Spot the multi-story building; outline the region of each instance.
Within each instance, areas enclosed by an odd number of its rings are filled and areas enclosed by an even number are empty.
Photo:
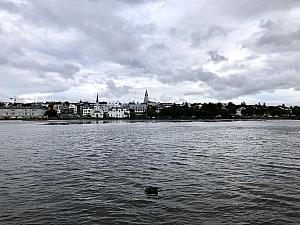
[[[73,113],[76,114],[77,114],[77,108],[76,104],[70,104],[69,107],[69,109],[73,110]]]
[[[92,117],[93,113],[94,113],[94,109],[89,107],[85,108],[83,108],[82,116],[85,117]]]
[[[125,118],[130,118],[130,113],[129,109],[121,107],[113,107],[110,109],[109,110],[108,114],[109,118],[114,118],[118,119]]]
[[[25,104],[12,104],[14,105],[3,106],[5,107],[0,107],[0,118],[5,119],[18,119],[43,118],[47,108],[42,106],[37,105]]]
[[[133,111],[136,117],[137,116],[145,116],[147,111],[147,104],[143,103],[129,103],[128,107],[130,111]]]

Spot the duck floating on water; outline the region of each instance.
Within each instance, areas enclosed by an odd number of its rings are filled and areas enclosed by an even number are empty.
[[[148,186],[144,188],[145,194],[150,195],[158,195],[158,187]]]

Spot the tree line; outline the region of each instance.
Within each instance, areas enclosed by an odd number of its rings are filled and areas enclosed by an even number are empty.
[[[231,102],[227,103],[229,104],[215,103],[193,104],[189,105],[188,103],[181,105],[174,104],[170,107],[166,107],[161,109],[162,110],[157,110],[157,107],[152,106],[148,107],[147,117],[178,119],[189,118],[207,119],[222,118],[268,118],[272,117],[276,118],[300,118],[300,107],[296,106],[292,107],[287,107],[283,104],[278,106],[268,106],[265,104],[247,105],[244,102],[238,105]]]

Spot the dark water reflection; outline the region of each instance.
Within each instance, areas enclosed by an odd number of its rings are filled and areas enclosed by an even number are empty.
[[[149,123],[129,123],[71,124],[64,126],[57,124],[47,126],[40,122],[0,122],[0,224],[300,224],[300,121],[253,121],[252,122],[188,123],[163,122]],[[161,190],[157,197],[145,196],[143,188],[149,185],[159,186]]]

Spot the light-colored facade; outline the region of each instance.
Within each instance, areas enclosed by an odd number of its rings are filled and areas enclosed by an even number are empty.
[[[103,118],[104,116],[104,112],[100,105],[98,97],[98,93],[97,95],[96,102],[94,106],[94,110],[92,114],[92,117],[95,118]]]
[[[107,103],[108,102],[99,102],[99,106],[101,110],[102,109],[104,113],[108,113],[109,109],[109,107]]]
[[[38,118],[42,118],[44,115],[46,111],[46,108],[32,107],[1,107],[0,110],[0,118],[10,118],[15,119]]]
[[[77,114],[77,106],[74,104],[70,104],[69,107],[69,109],[72,109],[74,114]]]
[[[114,107],[110,109],[108,113],[109,118],[130,118],[130,113],[129,109],[118,107]]]
[[[94,113],[92,115],[93,118],[104,118],[104,113],[102,109],[98,110],[100,111],[94,111]]]
[[[89,107],[88,108],[84,108],[83,111],[82,115],[85,117],[92,116],[94,113],[94,109]]]
[[[242,111],[246,109],[245,107],[242,107],[238,108],[236,112],[236,116],[242,116]]]
[[[147,104],[143,103],[139,104],[141,103],[130,103],[128,107],[129,107],[129,109],[134,111],[135,115],[140,116],[146,114],[147,110]]]

